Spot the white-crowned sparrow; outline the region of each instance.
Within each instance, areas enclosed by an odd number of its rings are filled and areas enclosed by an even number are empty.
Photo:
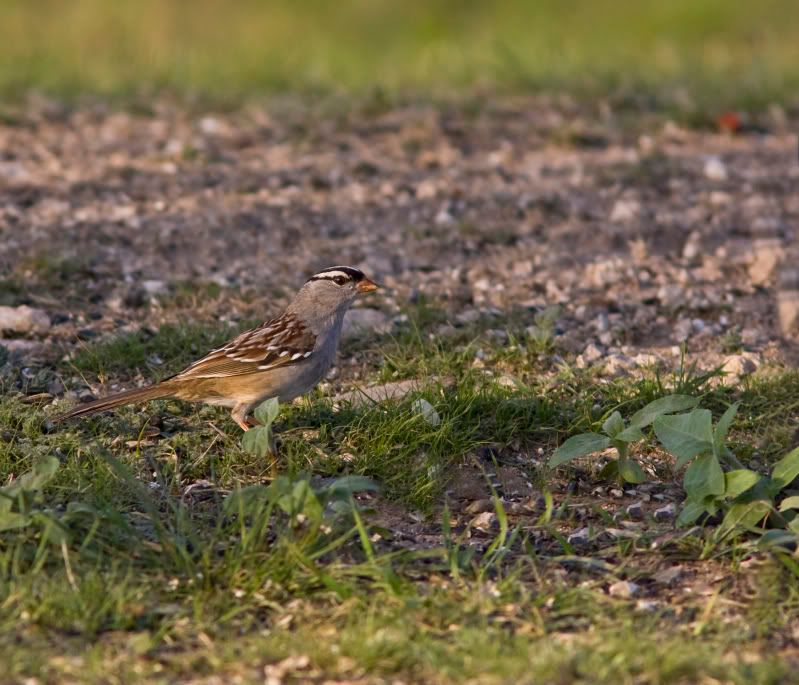
[[[55,422],[128,404],[163,398],[171,398],[230,407],[232,417],[243,430],[248,430],[246,419],[250,411],[264,400],[276,397],[282,402],[289,401],[313,388],[324,376],[335,358],[345,313],[359,294],[372,292],[379,287],[358,269],[346,266],[334,266],[318,272],[305,283],[283,314],[239,335],[225,345],[212,351],[177,374],[155,385],[126,391],[81,405],[55,418]]]

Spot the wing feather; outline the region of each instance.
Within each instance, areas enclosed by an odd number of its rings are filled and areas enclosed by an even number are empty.
[[[183,380],[233,376],[260,372],[281,366],[297,363],[311,356],[316,342],[316,336],[293,315],[285,315],[267,322],[261,326],[244,332],[223,346],[212,351],[189,366],[174,378]]]

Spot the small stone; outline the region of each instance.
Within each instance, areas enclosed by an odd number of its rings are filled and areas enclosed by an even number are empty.
[[[428,180],[423,180],[416,186],[416,197],[419,199],[427,199],[435,197],[437,193],[437,188],[435,182]]]
[[[0,306],[0,332],[4,331],[23,334],[43,334],[47,332],[51,325],[50,319],[46,313],[39,309],[32,308],[26,305],[16,307]]]
[[[675,309],[684,303],[685,299],[685,293],[683,288],[680,284],[672,283],[670,284],[665,284],[658,289],[657,298],[663,306],[670,308]]]
[[[472,520],[472,526],[480,531],[489,532],[496,522],[496,514],[492,511],[487,511],[479,514]]]
[[[494,502],[490,499],[479,499],[472,502],[464,509],[465,513],[473,515],[480,514],[487,512],[494,512]]]
[[[610,218],[611,222],[618,223],[628,222],[638,216],[640,209],[640,205],[637,201],[631,200],[617,200],[612,209]]]
[[[383,312],[379,310],[367,308],[358,308],[356,309],[350,309],[345,315],[342,333],[342,341],[347,342],[360,339],[371,336],[384,334],[390,331],[393,325],[389,316]]]
[[[585,361],[589,363],[594,362],[602,358],[604,351],[600,347],[595,344],[591,343],[584,350],[582,355]]]
[[[626,510],[627,514],[630,518],[638,520],[643,518],[644,514],[644,510],[643,503],[639,501],[640,502],[635,502],[629,505]]]
[[[568,536],[567,540],[570,545],[581,546],[587,545],[590,538],[589,533],[589,529],[586,527],[578,530],[572,533]]]
[[[689,236],[684,244],[682,254],[683,258],[689,260],[695,259],[701,252],[701,235],[698,231],[694,231]]]
[[[707,159],[704,166],[704,174],[706,178],[716,181],[722,181],[728,179],[728,173],[725,163],[719,158],[714,156]]]
[[[616,353],[608,356],[605,361],[604,370],[607,375],[614,376],[619,376],[627,374],[635,365],[634,361],[629,357],[623,354]]]
[[[655,573],[652,577],[653,581],[658,584],[668,586],[673,586],[681,579],[684,574],[683,569],[679,566],[671,566]]]
[[[509,338],[507,331],[500,329],[490,329],[486,331],[485,336],[490,339],[496,341],[500,343],[506,343]]]
[[[763,336],[761,334],[757,329],[751,328],[745,328],[740,332],[741,342],[746,346],[757,346],[761,341]]]
[[[726,358],[723,365],[722,370],[731,376],[737,378],[751,374],[757,370],[758,366],[758,360],[756,356],[750,353],[741,353],[743,354],[734,355]]]
[[[421,415],[428,424],[432,426],[438,426],[441,422],[440,416],[432,404],[423,398],[419,398],[413,403],[412,408],[415,413]]]
[[[476,322],[480,319],[481,315],[479,311],[475,309],[468,309],[458,313],[455,317],[455,321],[461,325],[466,325],[471,324]]]
[[[692,321],[688,319],[680,319],[674,326],[674,336],[677,341],[681,342],[689,338],[693,329]]]
[[[676,515],[676,506],[672,503],[671,503],[655,510],[653,515],[656,521],[666,521],[673,520]]]
[[[151,295],[163,293],[166,289],[166,285],[163,281],[159,280],[145,280],[140,284],[144,291]]]
[[[441,226],[450,224],[454,223],[455,220],[445,206],[437,213],[434,220],[436,225]]]
[[[776,271],[780,263],[782,256],[781,250],[777,248],[773,249],[768,249],[762,248],[757,250],[748,268],[748,272],[752,285],[761,286],[766,285],[770,282]]]
[[[620,528],[609,527],[602,532],[601,537],[608,538],[612,540],[633,539],[637,538],[639,536],[637,532]]]
[[[614,583],[609,587],[608,592],[613,597],[628,599],[633,597],[640,592],[640,586],[635,583],[628,581],[619,581]]]

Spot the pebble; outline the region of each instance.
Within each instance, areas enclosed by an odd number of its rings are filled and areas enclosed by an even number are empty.
[[[604,351],[600,347],[595,344],[591,343],[584,350],[582,355],[584,360],[587,362],[594,362],[602,358]]]
[[[674,336],[677,341],[681,342],[688,339],[693,329],[692,321],[689,319],[679,319],[674,326]]]
[[[662,585],[671,586],[675,585],[682,577],[684,574],[683,569],[679,566],[672,566],[661,570],[653,574],[652,579],[655,583]]]
[[[480,319],[481,314],[478,310],[474,309],[468,309],[463,311],[456,314],[455,319],[458,324],[462,325],[466,325],[474,323]]]
[[[422,398],[418,398],[412,405],[413,411],[417,414],[421,415],[428,424],[432,426],[438,426],[441,422],[440,416],[434,407],[426,400]]]
[[[618,222],[620,223],[629,221],[637,217],[640,211],[640,205],[637,201],[631,200],[617,200],[612,209],[610,218],[611,222]]]
[[[567,540],[570,545],[580,546],[587,545],[589,541],[589,530],[586,526],[572,533],[568,536]]]
[[[40,335],[46,333],[50,328],[51,324],[50,319],[46,313],[39,309],[32,308],[26,305],[22,305],[16,307],[0,306],[0,331],[24,334],[35,334]]]
[[[643,503],[639,501],[640,502],[635,502],[629,505],[626,510],[628,516],[633,519],[642,519],[644,515]]]
[[[634,360],[626,355],[617,353],[608,356],[605,361],[605,373],[611,376],[620,376],[629,372],[635,365]]]
[[[701,234],[697,231],[693,231],[688,237],[683,248],[682,255],[684,259],[693,260],[701,253]]]
[[[655,510],[653,515],[656,521],[666,521],[673,520],[676,515],[676,506],[672,503],[671,503]]]
[[[480,531],[489,532],[496,522],[496,514],[492,511],[487,511],[479,514],[472,520],[472,526]]]
[[[735,355],[726,358],[723,365],[722,370],[731,376],[737,378],[754,373],[757,369],[759,364],[759,360],[756,355],[749,353],[744,353]]]
[[[494,511],[494,502],[490,499],[479,499],[472,502],[467,506],[465,508],[465,513],[473,515]]]
[[[608,592],[613,597],[629,599],[639,594],[641,588],[637,584],[630,581],[619,581],[614,583],[609,587]]]
[[[345,315],[342,333],[342,341],[346,342],[376,335],[384,334],[390,331],[393,325],[389,316],[383,312],[379,310],[368,308],[356,308],[348,310]]]
[[[720,181],[726,180],[728,177],[727,167],[720,158],[714,156],[707,159],[704,166],[704,173],[705,177],[711,180]]]
[[[442,208],[436,215],[434,220],[436,225],[442,226],[454,223],[455,219],[446,208]]]
[[[163,281],[159,280],[145,280],[141,282],[141,286],[146,293],[153,295],[162,293],[166,291],[166,285]]]
[[[674,309],[684,303],[685,299],[685,293],[683,288],[681,285],[674,283],[665,284],[658,289],[657,298],[660,302],[660,303],[666,307]]]

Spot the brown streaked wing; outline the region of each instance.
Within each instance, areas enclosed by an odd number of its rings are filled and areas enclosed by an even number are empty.
[[[175,376],[178,379],[225,377],[254,373],[276,367],[296,363],[310,356],[316,341],[316,336],[291,314],[267,322],[261,326],[242,333],[225,345],[212,351]]]

